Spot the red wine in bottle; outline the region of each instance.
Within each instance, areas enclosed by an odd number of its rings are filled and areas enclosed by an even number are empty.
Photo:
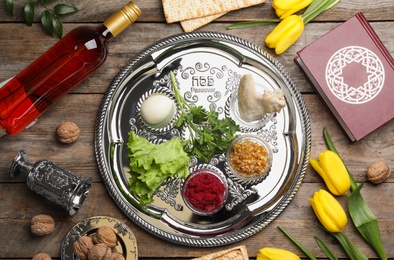
[[[135,21],[141,14],[141,10],[131,1],[108,19],[101,25],[95,27],[87,26],[83,26],[75,28],[26,68],[0,88],[0,136],[2,135],[1,130],[10,135],[16,135],[22,131],[33,122],[53,104],[68,93],[84,80],[102,64],[106,59],[108,52],[108,46],[110,41]]]

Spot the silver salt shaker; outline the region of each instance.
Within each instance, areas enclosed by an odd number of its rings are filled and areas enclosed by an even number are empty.
[[[28,161],[28,156],[26,151],[20,150],[12,162],[9,172],[10,177],[14,178],[20,174],[26,175],[26,183],[29,188],[38,194],[66,209],[70,215],[74,215],[82,205],[88,194],[92,183],[92,178],[85,178],[78,176],[71,172],[58,166],[47,160],[42,160],[30,165]]]

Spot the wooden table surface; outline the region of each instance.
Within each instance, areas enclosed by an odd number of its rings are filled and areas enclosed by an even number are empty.
[[[298,192],[287,208],[267,227],[255,235],[235,244],[211,248],[198,248],[179,245],[164,241],[146,232],[125,216],[110,197],[104,185],[97,166],[93,147],[96,116],[105,91],[120,69],[141,50],[163,38],[183,32],[179,24],[165,24],[161,0],[135,0],[144,13],[137,22],[111,42],[109,58],[94,74],[46,112],[35,125],[15,137],[7,136],[0,139],[0,259],[27,259],[40,252],[46,252],[53,258],[60,258],[61,243],[70,229],[81,220],[98,215],[114,217],[127,224],[137,237],[139,259],[189,259],[241,244],[246,245],[250,258],[254,259],[259,249],[265,247],[277,247],[290,250],[307,259],[305,255],[299,250],[278,230],[277,226],[284,227],[318,258],[325,260],[325,256],[315,243],[313,236],[317,235],[329,244],[339,258],[346,258],[345,254],[332,238],[317,228],[317,220],[307,200],[317,190],[325,187],[317,173],[309,167]],[[235,35],[253,43],[274,56],[288,71],[302,93],[308,110],[312,128],[312,142],[311,157],[316,158],[318,154],[326,149],[322,133],[325,125],[346,164],[358,183],[365,182],[362,193],[366,202],[378,218],[382,238],[388,257],[394,258],[394,174],[382,184],[376,186],[368,182],[366,176],[367,169],[374,161],[383,160],[394,169],[394,121],[390,122],[362,140],[355,143],[349,142],[293,61],[297,51],[362,10],[392,55],[394,54],[394,0],[358,0],[342,1],[330,11],[324,13],[307,25],[302,36],[287,52],[278,56],[265,46],[264,38],[275,25],[271,25],[227,31],[226,26],[239,21],[274,18],[270,0],[264,4],[231,12],[197,31],[213,31]],[[8,175],[9,166],[16,153],[23,148],[28,151],[31,162],[47,159],[82,176],[92,177],[94,182],[87,199],[78,213],[71,217],[62,209],[29,190],[23,178],[10,179]],[[16,1],[14,17],[7,14],[4,3],[0,5],[0,81],[7,79],[23,69],[58,40],[45,35],[38,19],[30,28],[24,24],[22,8],[25,1]],[[65,34],[79,25],[98,25],[127,2],[119,0],[107,1],[70,1],[80,8],[80,12],[63,17]],[[49,214],[56,220],[56,228],[52,234],[42,237],[34,237],[30,231],[30,219],[36,214]],[[55,128],[63,121],[73,121],[81,128],[81,134],[76,143],[69,145],[61,144],[55,138]],[[372,260],[378,256],[362,239],[350,222],[344,230],[357,247]],[[339,200],[346,209],[345,198],[340,196]]]

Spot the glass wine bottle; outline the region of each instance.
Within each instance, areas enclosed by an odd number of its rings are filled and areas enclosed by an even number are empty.
[[[66,35],[36,60],[17,75],[9,80],[5,85],[0,88],[0,136],[5,134],[16,135],[22,131],[33,122],[48,109],[50,105],[62,98],[84,80],[104,62],[108,53],[108,46],[110,41],[135,21],[141,15],[141,11],[135,3],[130,1],[101,25],[95,27],[89,26],[83,26],[75,28]]]

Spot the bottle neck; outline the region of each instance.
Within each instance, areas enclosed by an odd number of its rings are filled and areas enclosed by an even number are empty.
[[[115,38],[118,35],[129,26],[136,21],[141,14],[142,12],[134,2],[130,1],[129,3],[125,5],[118,11],[109,18],[104,22],[104,25]],[[103,36],[107,37],[104,33],[106,33],[106,31],[104,31]]]
[[[102,24],[100,29],[102,37],[104,37],[107,42],[111,41],[114,37],[110,30],[104,25],[103,26]]]

